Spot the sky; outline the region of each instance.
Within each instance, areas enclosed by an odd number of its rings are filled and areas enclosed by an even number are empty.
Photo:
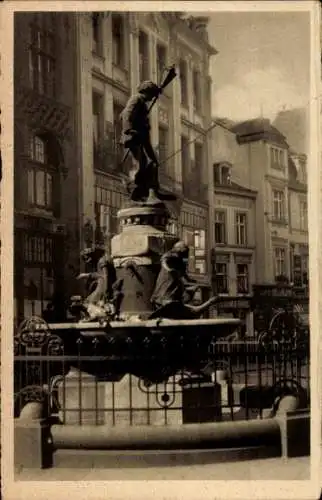
[[[211,72],[213,83],[213,116],[241,120],[262,116],[273,119],[280,110],[308,106],[309,97],[310,43],[310,21],[308,13],[290,12],[219,12],[210,14],[209,31],[210,43],[218,50],[218,54],[212,57]]]

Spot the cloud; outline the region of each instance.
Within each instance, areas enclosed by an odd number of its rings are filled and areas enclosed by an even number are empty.
[[[250,71],[238,78],[238,80],[213,91],[213,114],[216,116],[223,116],[235,120],[242,120],[257,117],[262,115],[273,120],[277,113],[282,110],[297,107],[305,106],[309,98],[300,94],[292,83],[285,78],[282,71],[274,67],[269,67],[265,69],[258,69]]]

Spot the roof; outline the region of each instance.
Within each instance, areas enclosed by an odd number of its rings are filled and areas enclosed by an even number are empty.
[[[225,117],[213,117],[212,120],[217,123],[217,125],[223,126],[225,128],[231,131],[232,131],[232,128],[237,125],[237,122]]]
[[[234,191],[239,194],[242,195],[247,195],[252,197],[256,197],[257,193],[257,191],[247,188],[244,187],[232,181],[230,184],[215,184],[214,189],[215,187],[215,192],[216,190],[227,191]]]
[[[237,125],[233,126],[231,130],[237,135],[238,142],[240,143],[255,142],[253,141],[266,140],[275,143],[283,147],[289,148],[285,138],[285,137],[278,129],[271,124],[270,120],[263,118],[258,118],[238,123]]]

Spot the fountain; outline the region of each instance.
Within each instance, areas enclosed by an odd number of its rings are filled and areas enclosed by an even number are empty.
[[[129,207],[121,209],[118,214],[121,230],[112,240],[112,256],[115,276],[113,285],[114,291],[109,301],[102,303],[97,295],[95,304],[74,297],[71,309],[76,319],[68,323],[50,323],[46,325],[44,321],[34,322],[33,329],[39,332],[45,330],[63,342],[65,355],[76,355],[78,339],[82,338],[82,352],[88,356],[100,354],[110,356],[108,366],[104,363],[82,363],[82,369],[94,376],[102,377],[106,380],[114,380],[129,373],[152,383],[163,382],[180,370],[186,370],[197,373],[207,365],[209,347],[216,339],[226,337],[234,332],[241,322],[236,319],[203,319],[199,317],[216,301],[214,297],[199,306],[184,305],[178,301],[157,309],[153,305],[151,298],[160,269],[160,261],[163,255],[173,247],[177,239],[166,231],[169,213],[165,203],[155,200],[142,203],[136,203]],[[193,354],[198,345],[198,356]],[[31,329],[30,323],[23,328]],[[99,345],[92,340],[99,339]]]
[[[30,318],[22,324],[14,340],[15,354],[15,394],[16,437],[15,442],[16,464],[45,466],[52,460],[54,448],[153,449],[157,447],[170,448],[174,446],[191,447],[221,446],[223,442],[236,446],[261,439],[263,443],[280,447],[280,427],[277,421],[222,422],[221,403],[225,387],[220,386],[218,365],[214,348],[217,341],[233,334],[241,323],[236,319],[205,319],[201,317],[216,300],[215,296],[199,306],[192,305],[191,300],[198,286],[186,274],[188,248],[166,230],[170,216],[166,203],[175,197],[160,191],[155,161],[142,160],[142,151],[147,146],[148,136],[139,144],[131,142],[129,147],[135,159],[140,158],[139,166],[133,167],[128,184],[130,203],[118,212],[120,232],[111,239],[111,256],[95,249],[86,256],[97,260],[97,272],[91,274],[96,280],[96,288],[85,298],[73,297],[69,310],[73,318],[70,322],[55,323],[39,318]],[[161,90],[149,81],[141,85],[141,92],[156,92],[148,113]],[[172,67],[164,82],[169,82],[176,75]],[[136,98],[142,108],[142,95]],[[32,439],[34,451],[28,450]]]

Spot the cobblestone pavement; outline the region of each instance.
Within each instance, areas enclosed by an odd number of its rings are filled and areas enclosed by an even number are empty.
[[[310,480],[310,461],[309,457],[304,457],[285,460],[278,458],[245,461],[243,462],[234,462],[198,465],[194,466],[177,466],[141,468],[126,468],[121,469],[115,468],[111,469],[95,468],[95,461],[92,461],[92,468],[87,469],[55,468],[44,470],[25,470],[16,475],[15,479],[19,481],[78,481],[83,480],[88,481],[111,480]]]

